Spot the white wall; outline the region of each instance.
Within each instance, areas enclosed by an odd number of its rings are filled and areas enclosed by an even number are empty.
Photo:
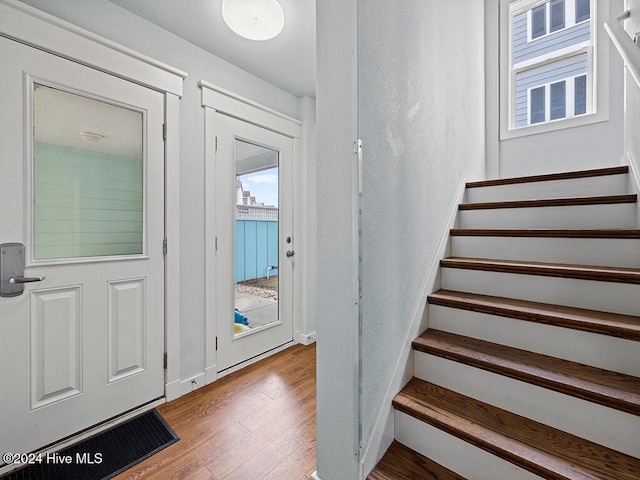
[[[499,86],[498,63],[499,54],[498,41],[498,0],[485,0],[486,12],[485,22],[486,28],[486,83],[487,163],[487,177],[492,178],[516,176],[619,165],[623,154],[624,113],[623,108],[623,76],[620,59],[612,45],[609,50],[609,120],[605,122],[499,141],[499,113],[498,90]],[[599,19],[600,24],[623,11],[622,0],[609,0],[609,17]],[[606,33],[600,40],[609,43]]]
[[[205,292],[204,251],[204,191],[204,152],[205,142],[204,113],[201,103],[201,92],[197,81],[204,80],[222,87],[293,117],[300,118],[301,101],[292,95],[246,72],[143,19],[105,0],[22,0],[28,4],[188,73],[184,86],[184,95],[180,102],[180,169],[181,301],[181,378],[186,379],[202,373],[204,369],[205,296],[211,293]],[[308,151],[307,157],[314,155]]]
[[[626,101],[625,108],[625,128],[624,145],[626,154],[634,175],[636,176],[635,181],[636,189],[640,182],[640,87],[635,81],[630,73],[625,69],[626,73],[625,82]],[[624,8],[630,10],[631,16],[624,24],[625,29],[631,36],[640,31],[640,0],[626,0]]]
[[[317,473],[322,480],[350,480],[358,478],[357,440],[358,406],[357,364],[358,356],[357,240],[356,181],[354,142],[357,137],[357,113],[356,0],[318,0],[316,4],[317,20],[317,144],[317,291],[316,302],[317,352]]]
[[[359,0],[358,5],[358,65],[359,133],[363,143],[363,186],[361,223],[362,287],[361,312],[361,385],[360,414],[363,447],[367,446],[379,412],[388,408],[386,394],[411,325],[424,317],[426,306],[423,296],[431,266],[437,264],[440,243],[447,232],[448,220],[464,179],[473,180],[484,178],[485,167],[484,96],[484,3],[465,0],[406,0],[402,5],[386,0]]]

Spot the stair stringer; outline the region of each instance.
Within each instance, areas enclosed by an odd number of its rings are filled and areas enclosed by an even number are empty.
[[[622,159],[622,164],[628,166],[629,170],[628,177],[628,192],[637,194],[640,199],[640,162],[636,159],[634,157],[631,151],[625,153]],[[640,208],[637,208],[636,215],[636,228],[640,228]]]

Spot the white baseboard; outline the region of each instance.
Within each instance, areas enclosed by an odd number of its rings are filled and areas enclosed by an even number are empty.
[[[207,385],[217,380],[218,377],[217,372],[217,364],[210,366],[205,369],[205,382]]]
[[[220,378],[227,375],[246,367],[261,360],[284,350],[294,345],[294,341],[291,341],[262,354],[252,358],[244,362],[229,368],[221,372],[218,372],[217,377]]]
[[[165,393],[167,401],[171,401],[178,398],[182,395],[182,388],[180,380],[176,380],[165,385]]]
[[[298,331],[298,332],[295,333],[294,338],[295,342],[307,346],[315,342],[316,340],[316,333],[315,331],[307,334],[303,334]]]
[[[315,471],[311,474],[311,478],[314,480],[321,480],[319,476],[317,475],[317,471]]]
[[[184,395],[204,386],[205,386],[205,373],[203,372],[184,380],[180,383],[181,389],[181,395]]]
[[[360,453],[361,471],[365,479],[382,457],[391,444],[395,436],[394,427],[394,410],[391,403],[394,397],[413,376],[413,368],[412,341],[428,327],[427,296],[439,288],[439,270],[440,260],[448,255],[450,248],[450,231],[456,224],[459,204],[463,202],[467,177],[465,173],[460,183],[452,205],[451,205],[447,221],[441,233],[441,237],[436,251],[422,283],[421,294],[417,300],[413,309],[413,319],[404,341],[403,347],[398,356],[391,380],[386,391],[385,399],[379,410],[368,440],[363,446]]]

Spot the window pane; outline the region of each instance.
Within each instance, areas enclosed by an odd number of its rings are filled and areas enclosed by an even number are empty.
[[[586,114],[586,75],[581,75],[583,76],[575,77],[575,90],[574,107],[574,111],[575,115]]]
[[[534,39],[546,34],[546,5],[542,5],[533,9],[531,14],[532,18],[532,38]]]
[[[581,54],[524,71],[516,75],[515,110],[515,115],[516,127],[521,127],[529,125],[532,117],[529,109],[530,101],[530,91],[539,87],[565,81],[568,79],[573,82],[573,77],[585,75],[587,71],[587,54]],[[573,104],[573,97],[567,99],[569,104]],[[566,95],[571,92],[565,91]]]
[[[278,321],[279,317],[278,293],[279,285],[279,243],[278,239],[279,225],[279,152],[236,139],[235,216],[235,270],[234,274],[235,292],[234,327],[235,334],[246,334],[264,325]]]
[[[561,81],[550,85],[550,119],[552,120],[566,117],[566,81]]]
[[[576,0],[576,23],[586,20],[590,18],[590,0]]]
[[[545,86],[532,89],[530,94],[531,98],[530,105],[531,103],[531,110],[530,123],[533,124],[543,122],[545,121]]]
[[[551,20],[550,31],[553,32],[564,28],[565,24],[565,11],[564,0],[551,0],[551,13]]]
[[[42,260],[119,255],[143,254],[143,120],[142,113],[41,85],[36,85],[34,95],[34,259]]]

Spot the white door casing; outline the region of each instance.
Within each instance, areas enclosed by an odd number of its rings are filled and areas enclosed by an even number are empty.
[[[216,194],[215,225],[216,230],[215,287],[217,330],[217,365],[220,372],[289,342],[293,340],[293,273],[295,256],[287,256],[287,252],[296,252],[293,234],[293,178],[292,174],[293,160],[293,139],[283,135],[218,112],[215,119],[216,126],[217,147],[215,163]],[[277,315],[272,323],[235,335],[233,317],[234,305],[235,243],[236,197],[237,156],[236,151],[238,141],[252,144],[277,152],[279,202],[278,207],[278,290]]]
[[[164,264],[162,246],[164,231],[164,147],[162,135],[164,116],[164,94],[149,89],[0,37],[0,89],[3,93],[3,110],[0,116],[0,215],[0,243],[19,242],[26,246],[26,276],[45,276],[45,281],[26,285],[24,295],[0,299],[0,378],[4,379],[0,396],[0,451],[20,453],[30,452],[163,396],[164,392]],[[37,259],[33,247],[34,227],[33,93],[35,85],[42,85],[120,108],[141,113],[143,120],[143,228],[141,253],[121,256]]]
[[[216,350],[216,341],[219,345],[218,319],[220,310],[225,318],[229,318],[228,308],[233,309],[232,292],[223,293],[229,306],[223,308],[217,304],[217,285],[221,280],[227,284],[226,288],[232,290],[232,274],[226,277],[221,277],[217,270],[218,255],[215,248],[215,239],[219,232],[216,215],[217,209],[216,203],[219,194],[216,190],[217,186],[216,151],[215,140],[219,133],[217,119],[224,115],[284,136],[292,141],[291,181],[293,194],[292,201],[293,205],[298,205],[300,192],[296,180],[299,174],[300,142],[302,123],[296,119],[215,85],[200,80],[199,84],[202,89],[202,104],[205,109],[205,121],[206,141],[205,146],[206,170],[205,189],[206,271],[206,297],[205,301],[206,317],[205,368],[206,384],[213,382],[221,375],[229,373],[264,356],[254,357],[236,366],[225,370],[218,364],[220,355]],[[293,302],[292,311],[292,327],[294,335],[300,327],[300,268],[295,268],[293,272],[292,289]],[[300,222],[301,209],[293,209],[292,216],[293,251],[303,243]],[[297,252],[292,265],[295,265],[295,259],[300,259],[301,252]],[[228,219],[227,230],[232,231],[232,225]],[[280,249],[285,253],[290,248],[284,248],[281,242]],[[227,246],[227,255],[231,256],[231,246]]]

